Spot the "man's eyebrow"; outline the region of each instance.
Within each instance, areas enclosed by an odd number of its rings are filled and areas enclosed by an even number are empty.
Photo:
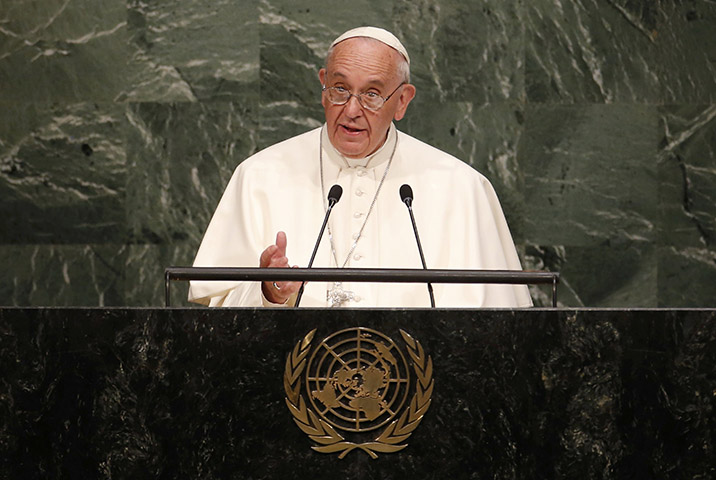
[[[386,86],[385,82],[379,78],[375,78],[368,81],[367,84],[370,87],[385,88]],[[338,77],[343,80],[348,77],[340,71],[335,72],[331,72],[330,75],[332,77]]]
[[[368,82],[369,85],[378,87],[382,89],[383,87],[384,89],[386,85],[382,80],[378,79],[373,79]]]

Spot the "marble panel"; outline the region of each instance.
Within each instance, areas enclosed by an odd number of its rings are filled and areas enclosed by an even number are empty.
[[[442,101],[464,101],[483,104],[508,100],[520,100],[524,99],[523,42],[524,31],[522,13],[522,2],[505,2],[497,0],[485,0],[478,2],[458,2],[438,0],[416,1],[396,0],[394,6],[392,16],[395,27],[394,33],[403,41],[411,57],[411,69],[413,73],[413,81],[420,93]]]
[[[257,0],[239,2],[228,0],[194,0],[146,2],[135,0],[129,0],[128,5],[128,29],[131,35],[130,86],[120,95],[120,100],[153,102],[212,101],[244,101],[248,85],[251,90],[256,90],[259,68],[259,49]]]
[[[691,247],[674,246],[658,248],[658,294],[659,306],[670,307],[711,307],[716,306],[716,255],[716,247]]]
[[[716,3],[709,1],[666,1],[662,0],[654,3],[659,6],[655,34],[655,41],[657,48],[657,56],[655,60],[656,69],[659,79],[661,101],[667,103],[716,103]],[[644,2],[646,6],[652,2]]]
[[[567,252],[565,246],[541,246],[527,243],[521,247],[520,257],[522,269],[528,270],[560,272],[560,279],[557,290],[557,298],[558,306],[565,307],[575,307],[580,305],[581,301],[578,295],[562,275],[563,266],[567,263]],[[553,285],[529,285],[529,291],[535,307],[553,307]]]
[[[557,291],[559,307],[605,307],[614,308],[672,306],[664,305],[658,301],[658,264],[657,248],[653,245],[635,241],[634,243],[609,246],[582,247],[578,246],[547,246],[527,245],[523,257],[523,268],[528,269],[560,272],[560,280]],[[530,290],[535,306],[547,307],[552,305],[551,286],[531,286]]]
[[[525,87],[528,101],[538,103],[609,103],[622,102],[651,103],[659,100],[659,73],[656,64],[657,20],[660,4],[671,2],[619,0],[577,0],[564,2],[560,0],[540,0],[525,2]]]
[[[591,102],[636,102],[643,103],[682,102],[697,103],[712,102],[716,95],[716,36],[712,33],[716,17],[716,5],[706,1],[675,2],[668,0],[641,1],[637,0],[580,0],[565,2],[558,0],[542,0],[526,3],[526,87],[528,99],[533,102],[561,102],[568,103]]]
[[[523,168],[518,161],[518,146],[524,127],[524,109],[521,104],[505,102],[478,106],[469,102],[440,102],[417,98],[410,106],[405,118],[397,124],[399,129],[468,163],[489,179],[496,191],[516,242],[523,241],[524,193],[524,183]]]
[[[716,229],[716,4],[708,0],[558,0],[457,2],[444,0],[357,0],[353,2],[270,0],[0,0],[0,246],[13,274],[0,280],[0,290],[8,304],[89,305],[163,305],[163,267],[189,263],[235,165],[258,150],[323,123],[317,74],[331,40],[348,28],[369,24],[387,28],[400,37],[412,56],[412,80],[419,92],[399,128],[466,161],[488,177],[496,189],[526,267],[562,270],[561,304],[571,306],[712,306]],[[537,287],[531,291],[538,305],[549,305],[549,291]],[[185,284],[175,284],[173,302],[184,305]],[[35,261],[30,274],[17,259]],[[95,252],[112,264],[103,270]]]
[[[126,4],[125,0],[3,0],[0,14],[0,104],[23,102],[111,102],[127,84],[126,67],[128,56],[128,42]]]
[[[624,242],[652,242],[656,239],[657,206],[656,150],[657,140],[657,111],[650,106],[625,105],[544,106],[527,107],[525,129],[518,154],[519,165],[524,169],[525,185],[525,237],[534,244],[583,246],[612,245]]]
[[[3,267],[3,275],[0,284],[0,304],[7,306],[41,305],[50,306],[118,306],[124,304],[124,282],[123,267],[125,254],[123,245],[29,245],[0,245],[0,263]]]
[[[377,0],[360,0],[331,4],[321,0],[306,0],[299,2],[288,0],[262,0],[259,6],[261,25],[279,25],[296,35],[300,42],[310,47],[316,55],[323,59],[331,42],[339,35],[345,31],[358,26],[371,25],[389,29],[393,29],[392,14],[396,0],[383,1]],[[262,35],[262,42],[272,40]]]
[[[124,241],[125,223],[124,208],[126,172],[126,162],[124,138],[126,123],[123,116],[123,109],[113,104],[97,104],[87,103],[47,106],[29,103],[8,105],[0,110],[0,227],[0,243],[10,244],[119,243]]]
[[[237,104],[225,102],[164,104],[160,103],[139,103],[129,105],[127,113],[131,129],[128,139],[128,163],[129,167],[126,209],[130,244],[171,244],[187,242],[197,247],[227,183],[236,166],[257,149],[257,106],[255,102],[247,104]]]
[[[198,245],[190,243],[174,243],[166,245],[147,244],[143,245],[128,245],[126,251],[126,262],[124,266],[124,275],[127,279],[124,294],[124,305],[130,306],[161,307],[165,306],[165,289],[164,272],[166,267],[173,266],[190,266],[193,262]],[[171,306],[194,307],[199,305],[187,302],[188,288],[188,282],[174,281],[170,284]]]
[[[262,149],[281,141],[319,126],[323,123],[324,117],[321,101],[321,87],[318,76],[329,40],[305,37],[305,28],[282,14],[282,10],[272,5],[265,6],[261,18],[261,86],[260,109],[260,139],[259,148]]]
[[[661,139],[658,164],[660,225],[659,240],[662,245],[699,248],[716,246],[716,105],[667,105],[659,108]]]

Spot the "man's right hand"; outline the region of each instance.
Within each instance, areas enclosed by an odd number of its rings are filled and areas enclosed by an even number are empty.
[[[260,268],[289,268],[289,263],[286,254],[287,238],[284,232],[278,231],[275,244],[268,247],[263,251],[260,257]],[[283,304],[287,302],[290,296],[298,292],[302,282],[289,282],[291,281],[277,282],[266,281],[262,283],[262,291],[264,296],[269,302],[277,304]]]

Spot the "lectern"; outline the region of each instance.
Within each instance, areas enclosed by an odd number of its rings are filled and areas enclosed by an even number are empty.
[[[6,308],[0,309],[0,360],[3,374],[0,386],[0,478],[134,478],[340,479],[468,478],[513,479],[565,478],[612,479],[651,478],[714,478],[716,415],[716,310],[652,309],[545,309],[499,310],[400,309]]]

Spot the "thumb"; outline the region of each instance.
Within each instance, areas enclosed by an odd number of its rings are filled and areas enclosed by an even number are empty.
[[[278,248],[279,252],[281,256],[286,256],[287,240],[286,234],[282,231],[278,231],[276,238],[276,243],[275,243]]]

